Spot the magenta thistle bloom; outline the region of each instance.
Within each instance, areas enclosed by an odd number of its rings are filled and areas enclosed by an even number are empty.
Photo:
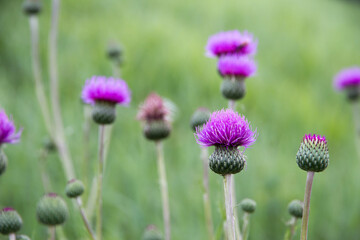
[[[257,68],[256,65],[255,61],[245,56],[231,55],[227,55],[220,57],[218,63],[218,69],[222,76],[232,76],[246,78],[244,77],[249,77],[255,74]]]
[[[207,43],[206,50],[206,55],[209,57],[218,57],[225,54],[234,54],[234,53],[242,55],[251,55],[256,53],[257,44],[257,40],[255,40],[251,34],[246,31],[240,33],[237,29],[232,31],[220,32],[214,35],[210,36]]]
[[[22,130],[21,128],[17,133],[14,123],[11,119],[9,119],[4,110],[0,110],[0,146],[5,143],[13,144],[19,142],[21,136]]]
[[[138,120],[147,121],[159,120],[163,120],[163,121],[167,120],[170,113],[169,109],[167,109],[163,100],[160,96],[155,93],[151,93],[146,99],[145,101],[140,107],[137,117]]]
[[[102,76],[93,76],[91,79],[87,80],[83,88],[82,93],[82,99],[85,103],[89,104],[94,105],[96,101],[104,101],[127,106],[131,100],[131,93],[125,81],[121,79],[117,79],[110,77],[109,78]]]
[[[197,128],[195,135],[197,143],[203,146],[216,146],[237,147],[242,146],[246,148],[253,144],[256,140],[256,131],[252,131],[249,122],[242,116],[236,112],[231,109],[225,109],[227,110],[222,110],[212,113],[208,122],[204,124],[202,128]]]
[[[342,90],[348,87],[359,87],[360,85],[360,67],[354,67],[350,68],[344,69],[337,74],[334,79],[334,87],[338,90]]]
[[[306,142],[310,142],[314,144],[322,143],[325,144],[327,143],[326,138],[325,136],[315,135],[316,134],[310,135],[312,134],[308,134],[303,137],[303,141],[304,143]]]

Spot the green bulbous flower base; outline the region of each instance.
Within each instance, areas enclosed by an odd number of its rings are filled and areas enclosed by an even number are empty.
[[[40,2],[36,0],[26,0],[23,5],[23,10],[25,14],[30,15],[35,15],[39,13],[40,13],[42,6]]]
[[[256,202],[254,200],[247,198],[241,201],[240,205],[243,211],[249,213],[253,213],[256,209]]]
[[[303,203],[301,201],[297,200],[294,200],[290,202],[288,206],[288,211],[290,215],[296,218],[302,218],[303,212]]]
[[[155,141],[160,140],[167,138],[170,134],[171,129],[170,125],[166,122],[161,120],[156,121],[154,120],[155,121],[150,121],[145,123],[144,130],[143,129],[144,135],[147,139]]]
[[[95,122],[102,125],[112,124],[115,121],[116,117],[116,103],[104,101],[96,101],[95,105],[93,106],[92,113],[92,117]]]
[[[16,240],[31,240],[28,236],[24,235],[16,235]]]
[[[53,196],[45,195],[45,196],[41,198],[37,206],[36,213],[39,222],[45,225],[52,226],[54,226],[62,224],[67,220],[68,216],[68,209],[66,204],[62,198],[58,196]]]
[[[326,169],[328,165],[329,161],[329,154],[326,142],[317,142],[316,144],[310,141],[304,141],[306,142],[302,142],[296,156],[297,163],[300,168],[306,171],[319,172],[320,172]]]
[[[0,149],[0,176],[6,171],[7,165],[8,162],[7,157],[4,152]]]
[[[358,100],[360,97],[360,87],[358,86],[350,86],[345,89],[347,98],[350,102],[354,102]]]
[[[209,166],[212,171],[220,175],[235,174],[239,172],[244,168],[245,164],[245,156],[236,148],[238,147],[215,146],[215,151],[210,155],[209,160]]]
[[[0,233],[6,235],[10,234],[11,233],[15,233],[21,229],[22,225],[22,220],[20,216],[15,210],[10,210],[12,211],[1,211],[0,216]]]
[[[190,122],[190,125],[193,131],[197,131],[196,130],[197,127],[201,127],[204,124],[209,120],[211,114],[209,110],[203,109],[198,109],[193,115]]]
[[[80,180],[77,180],[73,179],[75,180],[70,180],[67,185],[65,190],[66,194],[69,198],[76,198],[82,195],[84,191],[85,188],[83,184]]]
[[[243,98],[246,92],[245,84],[245,80],[243,79],[224,79],[221,86],[221,92],[223,96],[227,99],[232,100],[238,100]]]

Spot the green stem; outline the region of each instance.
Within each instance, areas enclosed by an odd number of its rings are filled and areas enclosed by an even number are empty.
[[[83,208],[81,199],[82,198],[78,197],[76,199],[82,219],[88,232],[91,237],[92,240],[96,240],[95,234],[94,233],[92,229],[89,221]]]
[[[56,238],[56,227],[54,226],[49,226],[49,232],[50,238],[48,239],[52,240],[55,240]]]
[[[14,233],[10,233],[9,236],[9,240],[16,240],[16,234]]]
[[[314,175],[314,172],[309,171],[307,174],[306,186],[305,190],[304,199],[304,206],[302,222],[301,235],[301,240],[307,240],[308,230],[308,226],[309,216],[310,206],[311,192]]]
[[[250,214],[246,212],[245,211],[243,218],[243,227],[242,229],[243,233],[242,238],[245,240],[247,240],[249,235],[250,225]]]
[[[352,103],[353,113],[355,129],[355,143],[358,156],[359,160],[360,158],[360,147],[358,147],[360,144],[360,117],[359,102],[354,102]]]
[[[47,171],[46,166],[46,161],[48,154],[47,150],[43,149],[40,153],[40,157],[39,161],[40,167],[41,177],[43,185],[45,192],[50,192],[51,190],[51,183],[50,178]]]
[[[232,178],[231,174],[228,174],[224,176],[224,184],[225,202],[226,212],[226,216],[227,224],[226,222],[228,233],[228,239],[231,240],[236,240],[235,220],[234,214],[233,211],[233,207],[232,198],[233,200],[232,193],[233,193],[232,188],[232,182],[233,178]]]
[[[99,158],[98,179],[98,184],[97,203],[97,222],[96,227],[97,239],[100,240],[102,239],[102,192],[103,182],[104,162],[104,138],[105,126],[103,125],[99,125]]]
[[[162,142],[158,141],[157,143],[156,141],[157,159],[158,171],[159,177],[159,181],[161,193],[163,210],[164,230],[165,236],[165,240],[170,240],[171,238],[170,212],[169,201],[168,190],[166,174],[165,164],[164,160],[163,147]]]
[[[290,225],[290,236],[289,240],[292,240],[294,238],[296,225],[297,221],[297,218],[294,218],[293,224]]]
[[[90,140],[91,120],[92,122],[91,113],[91,106],[87,105],[85,105],[83,111],[84,109],[84,113],[83,134],[83,151],[82,172],[82,178],[84,181],[84,185],[87,186],[89,185],[89,176],[90,156]]]

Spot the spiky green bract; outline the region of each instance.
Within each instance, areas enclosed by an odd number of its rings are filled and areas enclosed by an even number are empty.
[[[222,94],[226,99],[233,100],[238,100],[243,98],[246,92],[245,83],[244,79],[236,79],[235,81],[235,78],[224,78],[224,79],[221,85],[221,89],[220,89]]]
[[[143,133],[144,131],[144,135],[147,139],[157,141],[157,140],[161,140],[166,138],[170,135],[171,129],[171,128],[168,122],[160,120],[158,121],[153,120],[155,121],[150,121],[145,123]]]
[[[67,206],[65,202],[61,197],[54,193],[50,193],[43,196],[38,203],[36,211],[37,218],[39,222],[45,225],[52,226],[54,226],[62,224],[67,220],[68,216],[68,210]]]
[[[243,211],[249,213],[253,213],[256,209],[256,202],[254,200],[247,198],[241,201],[240,205]]]
[[[157,226],[151,225],[149,225],[146,229],[144,234],[142,240],[163,240],[163,237],[161,233],[156,227]]]
[[[10,234],[11,233],[15,233],[21,229],[22,225],[22,220],[20,216],[13,208],[7,207],[6,206],[0,213],[0,233],[6,235]]]
[[[31,240],[30,237],[29,237],[25,235],[17,235],[16,238],[16,240]]]
[[[35,15],[40,13],[42,8],[42,6],[39,0],[26,0],[23,5],[23,9],[24,13],[30,16],[31,15]]]
[[[329,161],[329,155],[326,138],[318,135],[312,135],[308,134],[310,135],[305,135],[296,156],[298,166],[305,171],[320,172],[326,169],[328,165]]]
[[[69,198],[76,198],[82,195],[84,191],[84,187],[83,183],[79,180],[75,179],[73,179],[68,182],[68,183],[65,190],[66,194]]]
[[[209,160],[209,166],[211,170],[220,175],[235,174],[239,172],[244,168],[245,164],[245,156],[235,147],[219,146],[215,146],[215,151],[210,155]]]
[[[290,202],[288,206],[288,210],[289,214],[296,218],[302,218],[303,213],[303,209],[304,205],[300,200],[294,200]]]
[[[96,101],[94,107],[93,105],[92,114],[93,119],[96,123],[104,125],[113,123],[115,121],[116,117],[116,103],[107,101]]]
[[[0,149],[0,176],[4,173],[7,167],[7,157],[4,152],[3,152],[1,148]]]
[[[193,131],[195,132],[197,127],[200,127],[208,121],[210,117],[211,113],[208,109],[204,108],[200,108],[196,110],[192,116],[190,121],[190,125]]]

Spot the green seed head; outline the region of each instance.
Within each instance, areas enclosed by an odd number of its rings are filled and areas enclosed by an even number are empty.
[[[199,109],[195,111],[195,112],[192,116],[190,123],[190,125],[193,131],[195,132],[197,127],[201,127],[204,124],[209,120],[211,114],[209,110],[205,108],[199,108]]]
[[[157,226],[151,225],[149,225],[146,229],[144,234],[142,240],[163,240],[162,234],[160,232],[156,227]]]
[[[170,135],[171,129],[170,125],[165,121],[161,120],[152,120],[154,121],[150,121],[146,122],[143,131],[144,131],[144,135],[147,139],[157,141],[157,140],[161,140],[166,138]]]
[[[114,43],[110,43],[107,48],[107,54],[108,58],[112,60],[117,59],[115,60],[120,59],[121,59],[123,54],[123,50],[121,46],[118,44]]]
[[[209,160],[209,166],[211,170],[220,175],[235,174],[239,172],[244,168],[245,164],[245,156],[236,148],[238,147],[215,146],[215,151],[210,155]]]
[[[4,152],[0,149],[0,176],[4,173],[7,167],[7,157]]]
[[[288,210],[289,214],[296,218],[302,218],[303,212],[303,203],[300,201],[298,200],[294,200],[290,202],[288,206]]]
[[[0,213],[0,233],[5,235],[9,235],[11,233],[15,233],[21,229],[22,225],[22,220],[19,214],[13,209],[9,207],[5,207]]]
[[[116,104],[112,102],[102,101],[96,101],[95,105],[93,106],[92,115],[94,121],[99,124],[103,125],[110,124],[114,122],[116,118]]]
[[[67,220],[68,216],[68,209],[66,204],[64,200],[56,194],[54,193],[49,193],[42,197],[38,203],[36,211],[37,217],[39,222],[45,225],[52,226],[54,226],[62,224]]]
[[[238,100],[243,98],[246,92],[245,83],[244,79],[234,79],[236,78],[231,79],[225,78],[222,83],[221,88],[221,92],[223,96],[227,99],[232,100]]]
[[[30,16],[33,15],[35,15],[41,12],[42,6],[39,0],[26,0],[23,5],[23,9],[24,13]]]
[[[345,88],[347,98],[350,102],[354,102],[358,100],[360,97],[360,88],[357,84],[356,86],[349,86]]]
[[[16,240],[31,240],[28,236],[24,235],[17,235],[16,238]]]
[[[66,195],[70,198],[76,198],[82,195],[84,191],[84,186],[82,182],[79,180],[73,179],[69,181],[66,187]]]
[[[256,202],[254,200],[247,198],[241,201],[240,205],[243,211],[247,213],[253,213],[256,209]]]

